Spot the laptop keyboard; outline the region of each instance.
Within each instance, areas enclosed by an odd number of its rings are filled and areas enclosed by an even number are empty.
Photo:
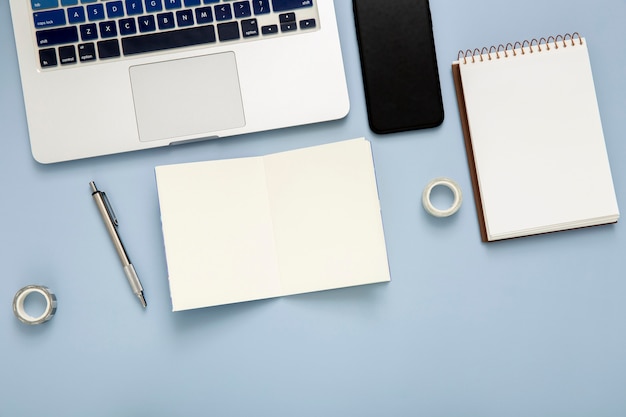
[[[317,10],[312,0],[31,0],[35,37],[39,50],[39,61],[42,69],[68,67],[141,54],[200,45],[206,46],[286,36],[313,30],[319,26]]]

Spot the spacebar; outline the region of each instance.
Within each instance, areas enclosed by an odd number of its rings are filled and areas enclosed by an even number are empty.
[[[128,37],[122,39],[122,46],[124,55],[130,55],[182,47],[216,42],[215,30],[213,25],[203,26],[173,31],[157,33]]]

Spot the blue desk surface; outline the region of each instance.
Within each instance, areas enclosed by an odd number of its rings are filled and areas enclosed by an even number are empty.
[[[484,1],[430,0],[446,116],[440,128],[377,137],[368,129],[351,2],[336,0],[352,109],[344,120],[227,139],[46,166],[35,163],[30,154],[17,62],[7,0],[0,0],[0,264],[0,416],[254,416],[626,416],[626,229],[624,223],[489,244],[481,244],[450,66],[459,50],[577,31],[587,38],[602,119],[619,205],[626,210],[626,117],[626,49],[624,45],[625,2],[621,0]],[[153,167],[162,164],[258,155],[363,136],[372,140],[392,281],[388,283],[179,313],[171,312]],[[121,222],[120,232],[145,286],[148,306],[145,312],[131,293],[89,193],[88,182],[93,178],[110,195]],[[54,288],[60,302],[56,316],[43,326],[24,326],[12,315],[11,302],[16,290],[34,282]],[[421,208],[421,190],[435,176],[448,176],[460,182],[466,202],[454,217],[436,220]]]

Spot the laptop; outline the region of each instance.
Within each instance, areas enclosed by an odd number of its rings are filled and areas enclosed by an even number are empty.
[[[37,162],[50,163],[164,146],[338,119],[348,114],[349,102],[333,0],[10,0],[11,10],[32,153]]]

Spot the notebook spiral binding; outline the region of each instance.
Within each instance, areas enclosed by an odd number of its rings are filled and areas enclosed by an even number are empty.
[[[551,41],[555,49],[559,49],[559,42],[565,49],[571,42],[571,46],[575,46],[575,41],[578,40],[579,44],[583,44],[582,38],[578,32],[571,34],[568,33],[564,35],[550,36],[547,38],[541,37],[538,41],[535,37],[531,41],[525,40],[523,42],[507,43],[506,45],[500,44],[497,46],[484,47],[480,49],[477,48],[473,50],[468,49],[459,51],[457,61],[463,60],[463,64],[467,64],[471,59],[471,63],[475,63],[479,59],[480,62],[484,61],[484,55],[488,60],[492,60],[492,52],[496,59],[500,59],[503,53],[504,58],[508,58],[510,52],[514,56],[518,55],[517,51],[521,51],[521,56],[526,54],[525,48],[531,53],[543,51],[542,46],[549,52]]]

